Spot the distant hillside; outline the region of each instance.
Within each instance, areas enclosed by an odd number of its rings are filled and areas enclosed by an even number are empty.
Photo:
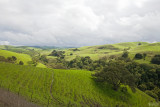
[[[68,48],[66,49],[62,48],[58,48],[50,46],[35,46],[31,47],[25,46],[8,46],[2,45],[1,44],[0,49],[7,50],[14,52],[27,54],[31,56],[34,56],[35,54],[48,55],[54,50],[61,50],[65,51],[65,60],[69,60],[68,61],[73,59],[77,56],[81,56],[85,57],[86,56],[90,56],[92,60],[97,60],[97,59],[105,57],[109,59],[113,57],[117,57],[121,56],[124,51],[125,50],[129,52],[129,57],[133,60],[136,53],[142,53],[140,54],[146,53],[147,55],[145,59],[146,60],[141,59],[139,60],[135,60],[136,62],[143,63],[150,63],[151,58],[156,54],[159,54],[160,52],[160,44],[159,42],[155,43],[139,42],[126,42],[124,43],[111,44],[92,46],[88,46],[77,48]],[[46,57],[49,58],[55,58],[57,57],[51,56]]]
[[[38,51],[43,50],[35,47],[21,46],[16,46],[4,45],[0,45],[0,49],[2,50],[6,50],[18,53],[25,53],[29,54],[29,52],[34,51]]]
[[[0,56],[4,56],[5,58],[15,56],[17,59],[17,61],[15,62],[19,63],[19,61],[23,61],[26,66],[28,63],[28,62],[32,61],[31,57],[29,55],[17,53],[5,50],[0,50]]]
[[[124,43],[110,44],[105,45],[91,46],[87,46],[79,48],[76,48],[79,50],[74,50],[75,48],[68,49],[64,50],[66,51],[65,56],[66,54],[66,60],[70,60],[76,57],[77,56],[89,56],[94,60],[96,60],[103,57],[108,57],[108,58],[112,56],[117,56],[115,57],[121,56],[124,51],[125,50],[129,52],[129,56],[132,60],[133,59],[136,53],[143,53],[141,54],[146,53],[147,55],[146,60],[135,60],[136,62],[145,63],[150,63],[151,58],[156,54],[159,54],[160,52],[160,43],[155,43],[139,42],[128,42]]]
[[[21,61],[23,61],[24,65],[28,65],[31,64],[32,59],[30,55],[19,53],[9,51],[5,50],[0,50],[0,56],[4,56],[5,58],[15,56],[17,59],[15,63],[17,64]],[[44,64],[40,63],[38,63],[36,67],[46,68],[46,66]]]
[[[77,107],[81,107],[79,106],[88,107],[129,107],[127,106],[134,107],[144,107],[148,107],[150,103],[154,103],[155,100],[149,96],[137,89],[136,93],[132,93],[131,89],[129,87],[127,93],[123,93],[122,91],[114,91],[111,87],[110,85],[104,85],[97,83],[92,79],[90,71],[76,70],[60,70],[46,69],[38,68],[30,66],[24,66],[4,63],[0,63],[0,87],[15,93],[19,94],[24,97],[29,101],[31,101],[38,104],[42,106],[55,107],[59,106],[62,107],[67,107],[65,106],[72,107],[70,106]]]

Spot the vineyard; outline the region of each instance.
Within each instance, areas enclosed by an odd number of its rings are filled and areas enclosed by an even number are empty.
[[[72,106],[76,107],[83,106],[101,107],[108,106],[133,106],[140,107],[142,106],[147,107],[149,102],[153,101],[155,100],[137,89],[136,93],[132,93],[130,89],[128,87],[128,93],[126,94],[120,91],[116,91],[112,90],[110,86],[108,85],[103,86],[103,85],[96,83],[92,78],[91,73],[90,71],[76,70],[55,70],[51,69],[41,68],[30,66],[24,66],[12,64],[2,63],[0,63],[0,87],[3,89],[7,90],[25,98],[27,100],[34,103],[44,107],[65,106]]]

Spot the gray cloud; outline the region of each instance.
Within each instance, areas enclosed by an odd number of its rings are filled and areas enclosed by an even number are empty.
[[[26,0],[0,0],[0,44],[6,44],[6,43],[14,45],[43,45],[66,46],[76,46],[95,45],[111,43],[133,41],[147,41],[152,42],[160,40],[160,29],[160,6],[159,8],[160,0],[98,0],[43,0],[34,0],[30,1]]]

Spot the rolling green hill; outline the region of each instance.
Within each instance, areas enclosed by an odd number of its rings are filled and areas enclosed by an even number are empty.
[[[66,51],[65,56],[66,54],[66,59],[69,60],[70,60],[76,57],[77,56],[89,56],[94,60],[96,60],[104,56],[107,56],[108,57],[112,55],[116,55],[123,54],[121,53],[125,50],[123,49],[133,49],[137,47],[139,45],[136,45],[140,42],[126,42],[126,43],[110,44],[105,45],[89,46],[81,47],[77,49],[79,50],[75,51],[74,52],[74,48],[67,49],[63,50]],[[149,43],[143,42],[141,42],[142,45],[146,45]],[[74,55],[69,55],[72,53]]]
[[[17,64],[20,62],[18,61],[23,61],[24,63],[24,65],[29,65],[29,62],[33,61],[32,60],[32,59],[29,55],[20,53],[13,52],[5,50],[0,50],[0,56],[4,56],[5,58],[15,56],[17,58],[16,63]],[[42,63],[38,63],[36,67],[46,68],[47,67],[43,64]]]
[[[126,43],[109,44],[105,45],[93,46],[88,46],[77,48],[79,50],[75,51],[74,50],[73,48],[69,49],[67,49],[63,50],[67,52],[65,53],[66,57],[66,60],[71,60],[75,58],[77,56],[89,56],[94,60],[96,60],[103,57],[108,57],[109,59],[109,57],[114,55],[115,56],[121,56],[125,49],[126,50],[129,52],[129,56],[132,60],[133,59],[136,53],[143,53],[141,54],[146,53],[147,55],[146,60],[135,60],[136,62],[145,63],[150,63],[151,58],[156,54],[160,54],[160,43],[155,43],[139,42],[124,42]],[[69,55],[72,53],[74,55]],[[139,45],[137,44],[142,43]]]
[[[15,93],[19,93],[20,95],[25,97],[28,100],[43,106],[55,107],[60,106],[60,107],[67,106],[71,107],[69,106],[77,107],[81,106],[85,107],[89,106],[96,107],[113,107],[118,106],[129,107],[127,106],[136,107],[142,107],[142,104],[144,107],[148,107],[150,102],[154,102],[154,99],[137,89],[136,93],[132,93],[131,89],[129,87],[128,89],[128,93],[124,93],[120,91],[113,91],[110,85],[104,85],[97,83],[92,79],[90,71],[76,70],[56,70],[43,68],[39,68],[31,66],[25,66],[17,65],[6,63],[0,63],[0,84],[1,88],[3,88]]]
[[[0,50],[0,56],[4,56],[5,58],[15,56],[17,59],[17,64],[19,61],[23,61],[26,66],[30,60],[31,61],[32,61],[31,57],[29,55],[17,53],[5,50]]]
[[[61,50],[65,51],[65,58],[68,62],[69,61],[73,59],[77,56],[83,56],[81,57],[89,56],[92,58],[90,59],[96,60],[100,58],[106,57],[109,58],[113,56],[117,56],[115,57],[121,56],[125,49],[126,50],[129,52],[129,57],[132,59],[134,59],[135,54],[138,53],[146,53],[147,55],[145,60],[141,59],[142,60],[135,60],[136,62],[143,63],[150,63],[151,58],[156,54],[159,54],[160,52],[160,43],[156,43],[138,42],[124,42],[126,43],[109,44],[105,45],[89,46],[88,46],[77,48],[77,50],[75,51],[76,48],[62,49],[63,48],[59,49],[58,48],[55,50]],[[3,49],[15,52],[20,52],[30,55],[31,53],[31,56],[37,54],[45,55],[49,55],[54,49],[50,49],[50,48],[46,50],[46,49],[44,50],[39,48],[23,46],[16,47],[12,46],[6,46],[2,45],[1,44],[0,49]],[[26,58],[22,57],[24,58],[20,57],[19,59],[24,60],[24,61],[26,65],[27,59],[30,60],[28,56]],[[50,58],[55,58],[57,57],[51,56],[47,56],[48,60]],[[7,52],[1,50],[0,54],[6,53]],[[42,64],[37,65],[40,67],[45,67],[44,65],[42,66]],[[17,56],[19,56],[17,53]],[[21,56],[23,55],[22,53]],[[72,52],[72,56],[71,54]]]

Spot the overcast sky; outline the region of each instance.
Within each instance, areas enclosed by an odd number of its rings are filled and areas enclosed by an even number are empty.
[[[153,42],[160,41],[160,0],[0,0],[0,45],[33,45],[38,45],[42,46],[46,45],[53,46],[78,46],[95,45],[115,43],[121,42],[142,41]]]

